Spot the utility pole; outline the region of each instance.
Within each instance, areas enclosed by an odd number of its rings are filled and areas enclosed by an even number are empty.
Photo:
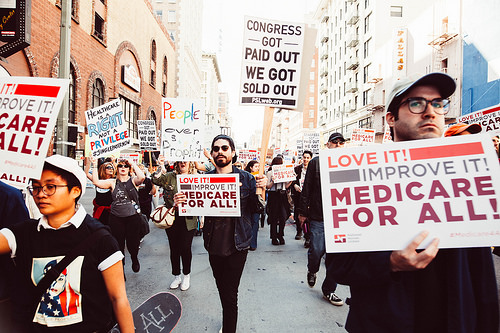
[[[70,78],[70,55],[71,25],[71,0],[61,0],[61,13],[60,36],[59,68],[58,77],[68,79]],[[68,156],[68,120],[69,98],[69,88],[64,97],[57,120],[56,147],[56,153],[64,156]]]

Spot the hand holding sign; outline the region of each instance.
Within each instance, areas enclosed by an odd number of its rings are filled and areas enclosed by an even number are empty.
[[[414,238],[410,244],[405,249],[398,251],[392,251],[390,258],[391,269],[393,272],[402,271],[411,271],[423,269],[436,257],[438,251],[439,239],[435,238],[426,249],[420,252],[416,252],[416,250],[419,246],[429,234],[429,231],[422,231],[418,236]]]

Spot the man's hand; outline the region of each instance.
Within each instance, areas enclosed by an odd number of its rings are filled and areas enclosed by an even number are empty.
[[[393,272],[402,271],[411,271],[423,269],[436,257],[438,250],[439,238],[434,239],[426,249],[420,252],[415,251],[417,248],[428,235],[429,231],[423,231],[416,237],[412,241],[406,248],[400,251],[392,251],[390,258],[391,269]]]
[[[297,192],[301,192],[301,189],[299,185],[295,184],[294,183],[294,188]]]

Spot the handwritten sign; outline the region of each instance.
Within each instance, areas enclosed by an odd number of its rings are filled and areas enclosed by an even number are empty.
[[[274,183],[279,183],[292,181],[296,179],[296,175],[294,171],[294,166],[291,164],[282,164],[280,165],[273,165],[272,168],[273,175],[274,179]]]
[[[137,120],[138,133],[140,144],[140,149],[151,151],[157,150],[157,143],[156,124],[154,120]]]
[[[373,129],[359,128],[353,128],[351,136],[351,143],[355,145],[362,145],[371,144],[375,143],[375,130]]]
[[[120,153],[119,155],[119,159],[124,159],[129,161],[130,162],[134,162],[135,164],[139,164],[140,162],[141,155],[138,153]]]
[[[0,82],[0,150],[2,158],[0,165],[0,180],[18,188],[25,188],[30,178],[38,179],[42,173],[43,165],[51,139],[63,98],[68,88],[69,80],[61,79],[26,77],[1,77]]]
[[[470,124],[475,123],[479,123],[482,127],[483,132],[487,132],[499,134],[500,132],[500,104],[492,107],[488,108],[472,113],[457,118],[458,123],[459,122]]]
[[[162,117],[162,149],[167,160],[176,161],[198,161],[203,160],[204,126],[205,116],[203,99],[193,100],[185,98],[163,98]]]
[[[120,101],[116,99],[90,110],[86,111],[85,114],[90,143],[91,155],[94,157],[106,156],[120,151],[132,145],[127,126],[122,109]]]
[[[309,133],[304,133],[303,138],[303,150],[307,150],[312,152],[314,154],[319,154],[320,148],[320,137],[319,133],[311,132]]]
[[[497,192],[500,188],[500,169],[497,157],[488,135],[480,134],[436,139],[419,140],[372,146],[324,150],[320,151],[320,172],[325,223],[325,239],[328,252],[344,252],[390,250],[404,249],[419,232],[427,230],[431,233],[422,244],[423,249],[437,236],[440,240],[439,248],[474,247],[500,245],[500,199]]]
[[[277,21],[245,16],[243,55],[240,94],[240,105],[263,105],[296,109],[299,93],[300,75],[303,52],[304,34],[305,28],[304,24]]]
[[[179,216],[224,216],[228,217],[232,216],[237,217],[241,216],[240,207],[239,174],[212,174],[208,175],[177,175],[177,186],[187,197],[188,201],[179,207]]]

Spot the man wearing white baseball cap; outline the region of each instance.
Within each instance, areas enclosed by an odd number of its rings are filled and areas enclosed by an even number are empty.
[[[423,230],[404,250],[332,254],[328,267],[337,282],[350,286],[351,298],[345,301],[350,305],[346,326],[347,332],[394,333],[431,333],[498,333],[499,317],[498,296],[495,272],[490,248],[466,248],[438,249],[439,239],[435,239],[423,250],[416,249],[429,234]],[[386,119],[391,129],[394,142],[442,137],[445,123],[445,115],[449,110],[450,96],[454,93],[456,85],[453,78],[443,73],[433,73],[417,78],[400,80],[394,85],[386,105]]]
[[[16,259],[18,288],[17,309],[18,322],[23,323],[27,332],[39,331],[106,332],[113,326],[113,312],[122,332],[134,332],[132,315],[126,293],[122,262],[123,255],[119,250],[118,245],[105,226],[87,214],[83,206],[77,203],[86,188],[86,175],[74,159],[54,154],[46,159],[40,179],[36,180],[32,179],[29,190],[38,208],[43,215],[39,220],[28,220],[21,224],[0,230],[0,253],[10,253]],[[54,278],[45,279],[49,288],[37,288],[37,285],[44,285],[42,278],[52,270],[75,248],[90,242],[90,236],[99,232],[99,237],[93,237],[92,246],[83,246],[82,249],[68,265],[57,270]]]

